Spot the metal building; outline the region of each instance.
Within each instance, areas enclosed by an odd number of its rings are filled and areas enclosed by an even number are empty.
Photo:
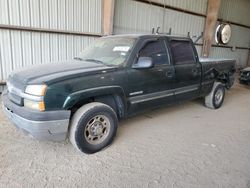
[[[206,21],[208,5],[208,0],[59,0],[0,0],[0,83],[4,83],[11,71],[35,64],[54,62],[73,58],[86,46],[97,37],[102,36],[105,32],[105,27],[111,27],[110,32],[114,34],[129,33],[150,33],[152,28],[160,27],[162,32],[168,32],[170,28],[173,34],[185,35],[189,32],[191,36],[201,34],[204,30]],[[246,0],[221,0],[220,10],[218,14],[217,24],[222,22],[231,24],[232,30],[232,38],[228,45],[217,45],[213,40],[210,57],[227,57],[236,59],[238,67],[246,67],[249,58],[250,44],[250,18],[249,14],[250,6],[250,1]],[[203,41],[200,39],[196,47],[201,55]],[[104,23],[107,16],[112,19],[108,21],[108,26]],[[108,3],[112,6],[107,8],[104,3]],[[108,9],[111,13],[104,13]]]
[[[193,35],[200,35],[204,30],[208,0],[165,0],[145,1],[137,0],[133,1],[123,0],[117,0],[116,2],[114,22],[114,31],[116,34],[121,33],[150,33],[152,27],[160,27],[162,32],[168,32],[170,27],[172,29],[172,33],[179,35],[186,35],[189,31],[191,36]],[[232,28],[232,38],[227,46],[217,45],[214,40],[213,43],[210,56],[213,57],[220,57],[233,58],[237,60],[237,64],[239,68],[246,66],[249,58],[250,42],[250,16],[249,12],[250,8],[250,1],[244,0],[222,0],[217,23],[230,23]],[[199,53],[201,55],[202,40],[200,40],[196,46]]]
[[[102,35],[102,0],[37,0],[0,0],[0,82],[4,82],[12,70],[18,70],[21,68],[36,64],[55,62],[63,60],[70,59],[76,55],[94,39]]]

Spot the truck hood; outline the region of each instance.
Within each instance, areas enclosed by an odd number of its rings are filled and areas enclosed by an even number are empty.
[[[63,62],[59,63],[54,63],[39,65],[32,66],[31,68],[20,70],[22,71],[13,72],[9,77],[8,81],[12,83],[14,85],[21,89],[21,86],[24,86],[30,84],[39,84],[51,82],[56,81],[62,79],[66,79],[71,77],[75,77],[93,74],[97,74],[103,72],[101,71],[105,71],[115,69],[114,67],[109,67],[104,65],[91,62],[83,61],[72,60],[72,61]]]
[[[245,71],[249,72],[250,71],[250,67],[246,67],[248,68],[245,68],[241,71],[245,72]]]

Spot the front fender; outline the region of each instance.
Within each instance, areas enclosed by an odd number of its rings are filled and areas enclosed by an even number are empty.
[[[68,95],[63,105],[63,109],[69,109],[79,102],[90,98],[95,97],[109,95],[118,95],[125,99],[125,94],[123,89],[119,86],[103,86],[101,87],[93,88],[89,89],[81,90]]]

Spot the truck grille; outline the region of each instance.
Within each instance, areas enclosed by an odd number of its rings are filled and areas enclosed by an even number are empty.
[[[246,72],[242,72],[241,75],[242,76],[247,77],[249,72],[245,71]]]
[[[8,82],[7,85],[8,97],[11,101],[20,106],[24,105],[23,104],[23,99],[19,95],[21,91],[21,90],[17,88],[12,84]]]
[[[8,97],[11,101],[20,106],[24,105],[23,104],[22,100],[23,102],[22,98],[12,93],[8,93]]]

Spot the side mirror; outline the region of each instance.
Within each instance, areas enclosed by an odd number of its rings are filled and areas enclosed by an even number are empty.
[[[132,68],[139,69],[143,69],[152,68],[154,66],[153,61],[151,57],[139,57],[138,61],[132,66]]]

